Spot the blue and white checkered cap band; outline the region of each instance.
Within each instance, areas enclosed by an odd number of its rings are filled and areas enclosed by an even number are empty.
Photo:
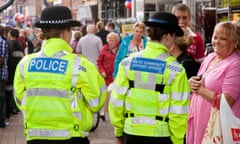
[[[153,22],[160,23],[164,24],[169,23],[169,22],[165,20],[157,19],[150,18],[148,21],[149,22]]]
[[[64,20],[42,20],[41,19],[40,24],[61,24],[71,21],[71,19],[66,19]]]

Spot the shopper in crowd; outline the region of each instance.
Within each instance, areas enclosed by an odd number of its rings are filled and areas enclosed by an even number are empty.
[[[82,33],[82,37],[86,35],[87,33],[87,25],[82,25],[80,28],[80,32]]]
[[[237,52],[240,48],[240,28],[233,24],[229,21],[226,22],[221,22],[216,25],[212,37],[212,43],[214,52],[208,55],[202,63],[200,69],[198,73],[199,76],[193,76],[189,81],[192,90],[190,109],[188,121],[187,140],[187,144],[198,144],[202,141],[207,125],[209,119],[212,106],[214,101],[218,99],[220,94],[224,94],[236,117],[240,117],[240,91],[239,87],[240,83],[240,58]]]
[[[102,21],[98,21],[96,25],[97,31],[96,35],[100,37],[102,41],[103,46],[104,45],[107,44],[107,38],[106,38],[109,32],[110,31],[105,30],[105,27],[103,22]]]
[[[188,33],[184,33],[184,36],[180,37],[177,37],[174,42],[173,46],[169,48],[169,54],[175,57],[176,57],[177,61],[181,64],[182,64],[186,71],[188,79],[189,78],[193,77],[191,76],[196,76],[200,66],[201,65],[192,58],[192,57],[187,54],[187,47],[191,45],[192,45],[193,41],[192,36],[191,37]]]
[[[7,40],[8,34],[8,32],[13,28],[10,26],[3,26],[4,30],[3,31],[3,37],[6,41]]]
[[[19,110],[18,109],[15,103],[13,95],[13,82],[15,70],[18,63],[24,56],[24,51],[21,45],[17,39],[19,36],[19,32],[18,30],[13,28],[8,33],[8,64],[8,80],[6,84],[5,90],[6,94],[6,124],[9,125],[10,123],[10,118],[11,114],[17,114]]]
[[[120,31],[121,30],[117,29],[119,27],[116,27],[115,23],[111,22],[109,22],[106,24],[106,28],[105,29],[110,32],[114,32],[118,34],[119,35],[120,41],[119,40],[120,44],[122,39]]]
[[[98,69],[100,73],[103,77],[105,80],[106,85],[109,86],[113,81],[114,62],[118,49],[119,45],[119,41],[120,39],[117,33],[113,32],[110,32],[107,36],[107,43],[109,44],[104,45],[98,57],[97,62]],[[108,92],[107,101],[106,99],[104,107],[100,114],[101,118],[105,121],[105,117],[106,113],[108,110],[108,104],[110,96],[110,92]]]
[[[87,34],[80,39],[77,46],[76,53],[78,53],[84,56],[90,60],[90,61],[96,65],[96,61],[103,46],[102,44],[102,40],[97,36],[96,35],[96,29],[95,25],[91,24],[88,24],[87,27]]]
[[[190,90],[188,80],[184,68],[173,57],[168,54],[168,50],[174,43],[176,36],[183,36],[183,31],[178,25],[178,17],[166,12],[156,12],[145,24],[150,27],[149,36],[152,40],[147,43],[146,49],[141,52],[131,55],[120,62],[118,72],[114,84],[109,105],[109,111],[111,123],[114,127],[114,131],[116,138],[117,144],[183,144],[187,126],[187,121],[189,102],[189,94]]]
[[[191,14],[190,9],[186,4],[178,3],[172,9],[172,13],[176,16],[177,16],[179,22],[179,26],[186,32],[192,35],[193,39],[193,44],[187,48],[187,50],[188,54],[194,58],[197,62],[201,63],[205,56],[204,53],[205,49],[204,46],[204,42],[200,34],[195,32],[193,32],[193,28],[191,24]]]
[[[33,53],[35,53],[41,50],[41,48],[43,40],[42,41],[43,37],[42,39],[42,33],[40,28],[34,28],[34,32],[35,38],[33,44],[34,46]]]
[[[5,90],[5,86],[8,79],[8,68],[7,64],[8,56],[8,46],[7,41],[4,37],[3,35],[4,31],[4,27],[2,26],[0,26],[0,128],[4,128],[6,127],[5,120],[5,111],[6,103]]]
[[[73,50],[73,53],[76,53],[76,49],[79,41],[82,36],[81,32],[79,31],[74,31],[73,37],[73,41],[71,42],[71,46]]]
[[[32,28],[28,27],[27,26],[24,30],[26,35],[26,46],[27,50],[26,48],[27,52],[25,53],[29,54],[33,53],[34,49],[34,44],[33,43],[36,37],[35,36]]]
[[[23,28],[19,30],[19,35],[18,40],[22,46],[24,50],[24,53],[27,54],[31,54],[33,52],[34,48],[33,42],[29,39],[32,39],[32,34],[30,33],[33,33],[32,30],[28,29],[30,28],[26,29]]]
[[[121,61],[123,59],[133,53],[141,51],[144,49],[145,49],[147,40],[145,36],[144,37],[145,28],[145,24],[141,22],[136,22],[133,27],[133,34],[127,36],[122,39],[121,42],[117,55],[115,60],[114,67],[114,71],[113,76],[116,77],[118,70],[119,64]]]
[[[105,29],[110,32],[114,32],[115,30],[115,24],[113,22],[109,22],[106,24],[106,28]]]
[[[19,63],[16,69],[14,80],[14,85],[15,97],[17,104],[24,115],[24,132],[26,136],[27,144],[89,144],[88,133],[93,124],[93,113],[99,111],[103,105],[107,94],[106,88],[104,80],[94,65],[85,58],[72,53],[72,47],[69,45],[71,37],[71,28],[74,26],[79,26],[80,22],[72,19],[72,17],[70,9],[64,6],[53,6],[45,8],[42,12],[40,20],[35,23],[35,27],[38,27],[42,29],[43,38],[45,41],[40,52],[25,56]]]

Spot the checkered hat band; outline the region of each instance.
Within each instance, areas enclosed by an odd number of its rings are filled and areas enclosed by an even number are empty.
[[[63,24],[72,20],[73,19],[65,19],[63,20],[42,20],[41,19],[40,24]]]

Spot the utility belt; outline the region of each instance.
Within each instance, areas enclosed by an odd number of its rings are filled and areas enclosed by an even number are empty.
[[[156,115],[155,118],[155,119],[161,121],[169,123],[167,122],[169,122],[169,118],[167,117],[160,116]],[[135,114],[133,113],[125,113],[124,117],[126,118],[135,117]]]

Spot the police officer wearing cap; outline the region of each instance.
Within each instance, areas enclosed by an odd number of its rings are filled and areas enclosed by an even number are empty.
[[[141,52],[134,54],[129,57],[124,59],[120,64],[118,73],[114,83],[109,106],[109,111],[111,123],[114,127],[114,131],[116,138],[117,144],[183,144],[187,125],[187,120],[189,104],[189,96],[190,90],[185,70],[176,60],[176,59],[168,54],[168,50],[173,44],[176,36],[182,36],[183,32],[179,26],[177,17],[167,12],[157,12],[147,21],[145,23],[149,28],[148,34],[151,39],[147,44],[146,49]]]
[[[34,25],[42,29],[42,30],[45,41],[42,45],[40,52],[25,56],[20,62],[17,67],[14,80],[15,99],[19,109],[23,112],[24,120],[24,131],[27,140],[27,144],[89,144],[88,136],[88,132],[91,128],[93,123],[93,113],[99,111],[103,105],[107,94],[104,80],[98,72],[94,64],[84,58],[72,53],[72,49],[69,43],[71,36],[71,27],[76,26],[80,26],[80,22],[72,19],[71,11],[67,7],[61,6],[55,6],[46,8],[42,11],[40,20]]]

